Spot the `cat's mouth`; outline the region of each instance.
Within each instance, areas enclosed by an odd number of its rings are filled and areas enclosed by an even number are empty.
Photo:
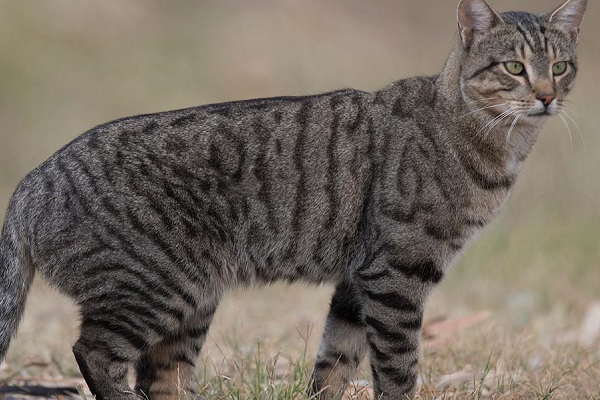
[[[558,109],[555,101],[548,105],[544,105],[539,102],[527,112],[527,115],[531,117],[538,118],[548,117],[558,114]]]

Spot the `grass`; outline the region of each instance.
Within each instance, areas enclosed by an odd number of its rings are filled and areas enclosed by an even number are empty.
[[[421,388],[416,399],[600,399],[600,388],[597,383],[600,376],[600,355],[573,344],[555,345],[551,347],[539,344],[539,338],[526,331],[516,337],[509,335],[498,337],[498,323],[490,323],[484,328],[465,332],[450,346],[441,350],[425,346],[423,362],[420,371]],[[239,355],[231,362],[236,367],[226,372],[205,359],[205,368],[212,369],[212,376],[203,375],[197,382],[201,394],[211,399],[270,399],[293,400],[306,399],[305,390],[309,382],[311,364],[302,353],[292,360],[281,360],[282,353],[267,354],[258,346],[249,354]],[[452,384],[441,387],[440,382],[451,372],[461,371],[471,375],[472,379],[464,379]],[[484,350],[488,351],[487,357],[480,358]],[[367,398],[347,396],[351,398]]]

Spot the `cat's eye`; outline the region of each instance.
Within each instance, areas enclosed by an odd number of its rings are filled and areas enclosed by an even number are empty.
[[[552,67],[552,72],[554,76],[558,76],[563,74],[566,72],[567,68],[567,63],[565,62],[557,62],[559,63],[555,63]]]
[[[505,62],[504,65],[507,71],[511,74],[516,75],[520,75],[524,73],[525,69],[524,65],[520,62],[514,61],[508,61],[510,62]]]

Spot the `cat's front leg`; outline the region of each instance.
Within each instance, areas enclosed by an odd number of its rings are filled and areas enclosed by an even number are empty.
[[[363,303],[368,344],[369,348],[375,399],[412,399],[416,392],[421,329],[424,303],[430,289],[441,277],[441,272],[431,262],[407,263],[397,260],[390,261],[381,259],[361,270],[358,274],[361,289],[363,293]]]
[[[354,377],[357,368],[366,353],[366,338],[361,294],[354,284],[345,280],[337,285],[331,303],[321,343],[315,364],[311,385],[308,394],[320,400],[327,400],[340,399],[349,381]]]

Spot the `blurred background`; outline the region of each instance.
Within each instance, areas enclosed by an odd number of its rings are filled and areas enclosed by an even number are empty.
[[[10,195],[21,178],[66,143],[93,126],[119,117],[231,100],[273,96],[310,94],[346,87],[372,91],[404,76],[437,74],[455,42],[455,1],[411,0],[241,0],[162,1],[120,0],[87,1],[55,0],[20,1],[0,0],[0,215],[4,213]],[[590,304],[600,300],[600,97],[598,93],[600,54],[600,7],[592,1],[579,41],[580,73],[568,106],[568,128],[557,117],[546,125],[504,214],[468,249],[431,299],[426,318],[460,318],[486,309],[496,324],[518,336],[520,332],[561,331],[578,326]],[[313,357],[332,288],[297,286],[236,293],[229,296],[218,313],[205,354],[226,354],[229,348],[252,347],[258,338],[269,348],[291,355],[304,344],[300,336],[308,335],[309,357]],[[8,363],[65,354],[61,363],[66,371],[76,371],[69,349],[76,338],[77,319],[71,303],[37,281],[28,303],[25,320],[9,354]],[[492,0],[499,11],[515,9],[545,13],[561,3],[557,0]]]

